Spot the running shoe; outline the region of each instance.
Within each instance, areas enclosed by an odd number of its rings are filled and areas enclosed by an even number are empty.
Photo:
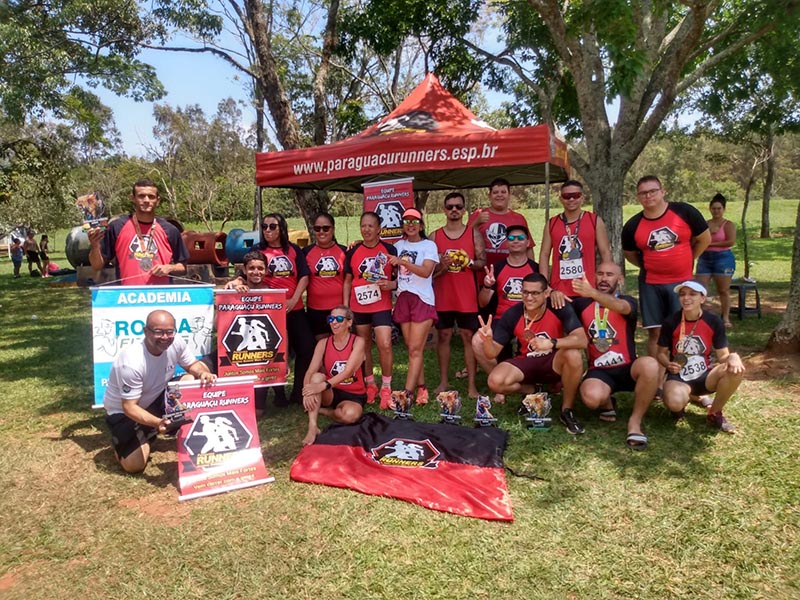
[[[560,422],[565,425],[568,433],[575,435],[585,433],[585,429],[575,415],[572,409],[564,409],[560,414]]]
[[[716,428],[725,433],[731,434],[735,433],[735,427],[730,423],[726,419],[721,411],[713,413],[709,412],[707,416],[707,423],[711,426]]]
[[[391,403],[391,388],[387,386],[382,386],[380,390],[380,408],[383,410],[389,410]]]
[[[368,384],[366,389],[367,401],[368,404],[373,404],[377,395],[379,391],[377,386],[374,384]]]
[[[424,405],[428,403],[429,395],[427,388],[423,387],[418,387],[416,395],[416,404],[420,405]]]

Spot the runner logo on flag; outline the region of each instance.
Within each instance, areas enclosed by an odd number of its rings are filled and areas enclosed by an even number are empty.
[[[234,319],[224,336],[222,342],[231,363],[240,367],[245,366],[266,365],[276,357],[277,350],[283,338],[268,314],[249,314],[240,316]]]
[[[196,417],[184,441],[184,446],[192,463],[197,467],[209,468],[216,466],[224,466],[227,460],[236,456],[236,451],[247,449],[253,437],[250,432],[234,411],[222,411],[220,412],[203,412]]]
[[[428,440],[416,440],[396,438],[371,450],[372,456],[375,461],[386,466],[421,468],[427,468],[432,469],[438,466],[437,458],[441,455],[437,448]]]

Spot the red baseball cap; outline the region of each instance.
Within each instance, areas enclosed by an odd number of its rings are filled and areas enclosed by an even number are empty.
[[[421,212],[414,208],[408,208],[403,212],[402,217],[404,219],[409,218],[413,218],[422,220],[422,216]]]

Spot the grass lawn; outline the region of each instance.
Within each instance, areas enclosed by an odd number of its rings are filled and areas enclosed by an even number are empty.
[[[90,299],[88,290],[53,286],[40,279],[12,279],[9,259],[0,260],[0,507],[0,598],[443,598],[800,598],[800,422],[798,358],[767,356],[760,352],[786,304],[796,202],[775,202],[772,214],[773,240],[751,240],[752,262],[765,310],[763,319],[734,320],[731,346],[741,351],[748,367],[747,378],[725,412],[739,430],[732,437],[709,430],[700,409],[691,406],[687,419],[676,426],[663,406],[653,405],[644,422],[651,446],[639,454],[624,447],[625,423],[633,399],[623,394],[617,423],[604,424],[579,405],[577,412],[586,425],[587,434],[573,438],[558,424],[549,432],[528,432],[516,414],[517,400],[493,411],[510,435],[505,463],[517,472],[538,475],[544,482],[507,475],[516,521],[499,524],[434,512],[404,502],[289,481],[288,472],[304,434],[305,419],[300,407],[271,412],[258,426],[272,484],[185,503],[177,502],[175,441],[159,440],[151,463],[142,476],[125,476],[115,464],[101,412],[92,412]],[[425,373],[431,389],[439,382],[435,353],[428,351]],[[466,396],[465,386],[452,375],[464,357],[456,335],[450,380]],[[64,264],[64,231],[51,235],[54,261]],[[396,345],[395,382],[405,379],[405,352]],[[415,411],[418,420],[435,421],[437,410],[431,405]],[[540,239],[542,211],[529,211],[535,238]]]

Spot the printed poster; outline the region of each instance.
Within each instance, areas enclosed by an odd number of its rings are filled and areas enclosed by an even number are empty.
[[[174,285],[121,286],[92,287],[92,333],[94,372],[94,389],[93,408],[101,408],[112,364],[117,354],[126,346],[139,342],[143,337],[147,314],[157,309],[167,310],[176,318],[176,335],[184,339],[190,352],[199,359],[212,351],[214,319],[213,286],[206,284],[184,286]]]
[[[212,386],[202,386],[199,381],[179,382],[180,402],[186,410],[185,417],[192,421],[178,431],[178,474],[179,500],[183,501],[263,484],[274,481],[274,477],[269,476],[263,460],[255,415],[253,377],[218,378]]]
[[[242,293],[234,290],[217,290],[215,294],[218,356],[218,373],[219,377],[236,376],[256,376],[256,388],[285,384],[287,375],[286,296],[283,289],[260,289]]]
[[[381,223],[381,240],[392,242],[402,238],[402,214],[408,208],[414,208],[413,178],[404,178],[392,180],[362,184],[364,192],[364,211],[372,211],[379,215]]]

